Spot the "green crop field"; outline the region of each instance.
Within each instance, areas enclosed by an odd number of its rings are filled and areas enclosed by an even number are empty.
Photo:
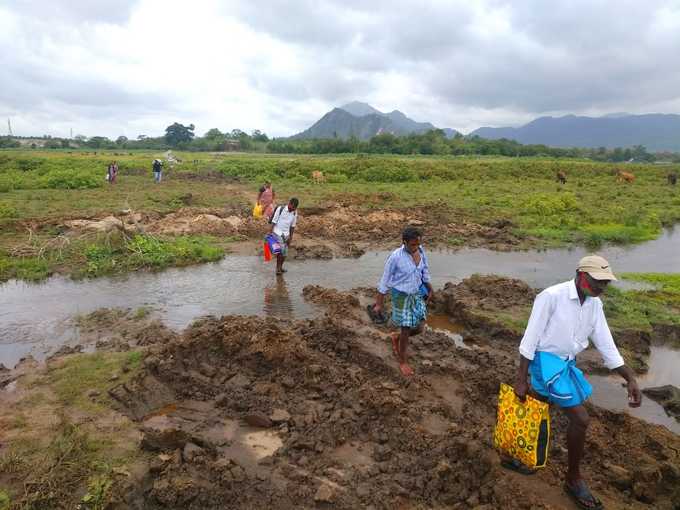
[[[0,150],[0,280],[13,277],[39,279],[61,267],[74,274],[100,274],[82,253],[115,253],[118,258],[135,253],[135,246],[119,245],[103,249],[101,239],[77,249],[78,256],[71,257],[63,246],[59,255],[49,246],[38,254],[15,249],[28,241],[46,243],[60,233],[54,227],[62,219],[102,217],[124,209],[165,214],[185,206],[190,195],[192,207],[216,208],[232,206],[247,212],[260,182],[270,180],[281,197],[295,194],[302,200],[303,208],[348,199],[358,207],[369,209],[437,209],[438,217],[453,223],[463,221],[484,224],[498,220],[509,221],[515,236],[533,240],[531,245],[541,247],[581,244],[596,247],[604,243],[630,244],[654,239],[663,229],[680,221],[680,189],[667,185],[666,174],[679,167],[648,164],[614,164],[572,159],[482,157],[345,155],[317,156],[174,152],[177,163],[164,165],[165,181],[158,187],[152,181],[151,160],[165,157],[164,152],[105,152]],[[154,243],[156,254],[152,267],[191,262],[193,256],[158,255],[159,245]],[[204,254],[195,260],[215,260],[218,243],[201,239],[207,246],[187,251]],[[119,180],[113,187],[105,181],[106,165],[114,159],[119,163]],[[139,266],[119,260],[115,264],[101,263],[100,267],[125,271]],[[618,168],[636,175],[633,183],[618,182],[616,175]],[[567,184],[559,185],[554,177],[559,170],[567,174]],[[322,172],[326,182],[316,184],[311,177],[314,171]],[[80,266],[77,271],[67,269],[75,264]]]

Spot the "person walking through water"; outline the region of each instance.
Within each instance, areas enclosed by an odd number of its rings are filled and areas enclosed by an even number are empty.
[[[107,173],[108,171],[108,179],[110,184],[114,184],[115,183],[118,171],[118,166],[116,161],[112,161],[108,166]]]
[[[263,186],[259,189],[259,193],[257,199],[257,204],[261,204],[263,211],[263,217],[267,219],[271,218],[272,216],[275,200],[275,193],[270,182],[265,182]]]
[[[582,477],[579,466],[583,457],[589,417],[583,403],[592,393],[592,387],[575,364],[575,356],[588,347],[589,338],[601,354],[606,367],[622,376],[627,382],[628,403],[630,407],[640,407],[642,397],[633,371],[625,365],[611,334],[603,310],[603,305],[599,297],[610,282],[616,280],[608,262],[600,256],[592,255],[580,259],[574,279],[546,288],[536,297],[526,330],[519,346],[520,362],[514,391],[523,402],[528,393],[541,400],[557,404],[567,415],[569,422],[567,430],[568,464],[564,490],[581,509],[602,509],[602,503],[593,495]],[[515,460],[504,459],[502,466],[530,475],[533,471]]]
[[[279,275],[287,271],[282,267],[293,240],[293,235],[297,220],[297,209],[299,202],[297,198],[291,198],[286,206],[280,206],[276,208],[271,220],[272,225],[270,231],[278,241],[280,246],[280,251],[277,255],[276,274]]]
[[[158,159],[154,159],[152,167],[153,169],[154,179],[155,183],[160,183],[162,178],[162,162]]]
[[[405,376],[413,376],[413,370],[408,363],[408,357],[407,353],[410,337],[421,333],[425,322],[427,310],[427,303],[431,300],[433,293],[427,258],[421,243],[422,233],[413,227],[407,227],[402,233],[402,246],[393,251],[386,261],[383,274],[377,288],[378,294],[373,310],[375,315],[382,315],[386,293],[391,290],[392,316],[392,322],[400,328],[399,332],[392,334],[391,338],[393,351],[398,360],[401,372]]]

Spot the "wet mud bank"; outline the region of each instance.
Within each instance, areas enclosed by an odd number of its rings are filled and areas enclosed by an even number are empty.
[[[411,354],[416,375],[408,380],[401,376],[389,345],[388,328],[371,324],[364,307],[373,298],[371,288],[345,292],[309,286],[304,296],[325,309],[324,317],[307,320],[264,318],[249,316],[205,317],[176,335],[149,334],[141,343],[133,332],[127,340],[142,353],[138,369],[125,380],[109,380],[106,395],[115,410],[131,427],[126,438],[142,460],[142,469],[128,469],[129,476],[114,476],[107,496],[109,508],[364,508],[484,508],[573,508],[560,488],[566,463],[565,418],[558,411],[553,414],[554,435],[548,467],[530,479],[501,469],[491,441],[499,383],[514,380],[516,356],[514,350],[495,348],[500,335],[464,348],[457,347],[448,335],[431,329],[413,339]],[[588,405],[591,421],[584,472],[592,487],[609,507],[673,509],[680,505],[680,437],[659,426],[651,425],[628,415]],[[85,355],[72,354],[51,359],[51,364]],[[108,324],[109,316],[91,318],[90,323]],[[7,417],[18,399],[14,398],[0,418]],[[123,351],[122,341],[107,344]],[[22,393],[22,376],[13,380]],[[91,419],[80,411],[73,419]],[[502,297],[486,296],[487,304]],[[9,475],[0,472],[0,483]]]
[[[512,352],[516,352],[538,291],[520,280],[494,275],[473,275],[457,284],[447,283],[442,290],[436,292],[434,306],[439,313],[445,313],[465,328],[464,337],[479,343],[491,343],[495,348]],[[649,370],[648,360],[653,345],[678,345],[680,326],[665,324],[653,324],[652,331],[630,329],[612,328],[613,335],[628,365],[639,373],[645,373]],[[610,373],[602,363],[596,350],[591,347],[578,358],[579,366],[588,373],[603,374]]]

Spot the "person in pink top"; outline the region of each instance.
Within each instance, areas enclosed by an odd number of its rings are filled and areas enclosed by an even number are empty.
[[[263,217],[268,220],[271,216],[273,212],[274,208],[275,193],[270,182],[265,182],[263,186],[260,188],[259,193],[257,199],[257,203],[261,205],[263,210]]]

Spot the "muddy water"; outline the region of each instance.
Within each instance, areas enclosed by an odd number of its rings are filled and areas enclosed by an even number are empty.
[[[344,290],[359,286],[375,286],[389,252],[369,252],[358,259],[287,261],[288,273],[275,278],[273,265],[253,256],[230,256],[218,263],[170,270],[159,273],[141,273],[112,278],[103,278],[76,282],[58,276],[38,285],[12,281],[0,286],[0,362],[11,367],[23,356],[31,354],[40,359],[61,345],[78,343],[78,331],[71,318],[104,307],[138,308],[142,306],[151,307],[166,324],[177,329],[183,328],[196,318],[204,315],[253,314],[290,318],[306,318],[320,313],[317,308],[303,300],[301,291],[305,285],[312,284]],[[474,273],[492,273],[519,278],[536,287],[543,287],[572,277],[576,261],[588,252],[582,248],[540,251],[499,252],[483,249],[467,249],[455,252],[433,251],[429,255],[434,287],[438,288],[448,281],[458,281]],[[680,272],[680,229],[667,231],[657,240],[630,248],[609,247],[600,251],[612,264],[615,271],[657,272]],[[659,378],[659,384],[671,383],[672,370],[656,369],[653,364],[650,373]],[[680,362],[680,354],[671,350],[662,357]]]

